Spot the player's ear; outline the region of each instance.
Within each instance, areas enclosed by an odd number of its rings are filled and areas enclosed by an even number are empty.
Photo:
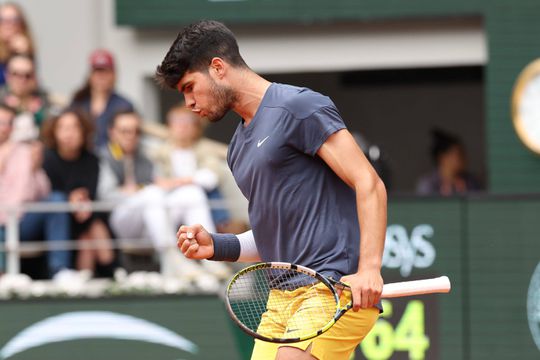
[[[218,57],[214,57],[211,61],[210,66],[210,71],[214,72],[214,73],[217,77],[221,79],[224,76],[226,68],[226,64],[223,59]]]

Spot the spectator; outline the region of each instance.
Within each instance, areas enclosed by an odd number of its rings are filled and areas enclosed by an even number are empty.
[[[139,147],[139,137],[141,130],[141,121],[138,115],[132,112],[118,113],[113,119],[110,130],[110,142],[107,148],[103,149],[99,185],[99,193],[101,199],[120,201],[119,205],[114,209],[111,215],[111,227],[121,242],[127,245],[132,242],[143,237],[149,238],[160,255],[161,272],[164,276],[194,278],[202,272],[198,264],[184,258],[176,247],[175,224],[180,220],[175,217],[179,215],[190,217],[189,221],[201,222],[210,219],[209,210],[205,202],[204,195],[200,189],[192,194],[184,193],[185,197],[181,199],[173,196],[167,196],[167,190],[154,184],[154,167],[148,158],[144,156]],[[175,213],[171,218],[166,208],[177,203],[188,204],[190,208],[182,208],[182,212]],[[211,219],[207,223],[211,225]]]
[[[435,170],[420,179],[417,185],[417,193],[423,195],[437,195],[448,196],[452,195],[463,194],[467,192],[480,190],[479,184],[473,176],[467,172],[467,164],[464,146],[459,138],[438,129],[432,130],[433,142],[431,151],[433,160],[435,165]]]
[[[11,41],[11,49],[13,55],[24,55],[29,57],[34,58],[34,53],[33,46],[31,40],[27,35],[21,34],[16,34]]]
[[[0,5],[0,85],[6,84],[4,75],[6,62],[12,55],[19,54],[23,54],[34,57],[34,47],[28,24],[22,10],[17,4],[8,2]]]
[[[207,139],[202,139],[203,131],[203,119],[198,116],[182,105],[176,105],[169,110],[166,117],[168,128],[169,140],[154,153],[154,159],[157,166],[157,182],[161,187],[171,191],[171,196],[184,197],[181,193],[194,191],[194,187],[199,187],[205,191],[209,199],[223,201],[223,197],[219,187],[220,183],[220,176],[225,160],[222,156],[220,149],[216,149],[215,143]],[[230,232],[234,230],[241,232],[246,230],[245,224],[232,220],[228,209],[222,207],[211,209],[212,219],[219,232]],[[181,206],[181,200],[177,203]]]
[[[35,67],[33,59],[25,55],[15,55],[9,59],[7,63],[6,80],[6,85],[0,89],[0,101],[17,110],[17,117],[14,124],[13,140],[27,140],[36,139],[39,134],[39,130],[44,120],[48,115],[50,104],[47,96],[45,92],[39,89],[35,73]]]
[[[91,125],[82,112],[75,110],[67,110],[59,115],[48,120],[44,129],[44,138],[48,147],[46,152],[43,166],[51,182],[53,190],[64,194],[70,204],[81,204],[88,203],[96,199],[99,164],[98,158],[88,150],[90,146],[92,131]],[[113,259],[113,253],[110,241],[111,237],[107,227],[102,219],[94,212],[83,210],[77,210],[71,214],[71,234],[73,238],[92,246],[80,248],[77,255],[76,266],[79,270],[88,269],[94,271],[97,264],[104,266],[111,266]]]
[[[98,49],[93,52],[90,57],[90,74],[85,85],[75,93],[72,103],[73,107],[79,107],[89,114],[96,129],[94,142],[97,149],[105,147],[108,142],[108,129],[113,117],[119,112],[134,111],[133,105],[126,99],[115,92],[116,71],[114,59],[112,55],[109,51],[102,49]]]
[[[16,206],[28,202],[44,200],[50,202],[62,202],[67,199],[62,193],[50,193],[50,184],[41,166],[41,153],[37,147],[23,143],[17,143],[10,140],[12,126],[15,116],[15,111],[4,105],[0,105],[0,204]],[[19,232],[21,241],[35,241],[44,235],[46,241],[69,240],[69,214],[60,212],[50,213],[29,213],[19,214],[20,221]],[[69,267],[70,263],[70,255],[68,251],[55,250],[48,252],[48,265],[49,275],[53,275],[61,269]],[[0,239],[5,238],[6,213],[0,210]]]

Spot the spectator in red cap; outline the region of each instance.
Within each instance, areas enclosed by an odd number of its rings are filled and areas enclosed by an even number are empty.
[[[115,63],[113,56],[110,52],[104,49],[97,49],[90,55],[90,73],[85,85],[75,93],[72,102],[72,106],[79,108],[88,113],[96,129],[94,143],[97,149],[106,146],[108,142],[108,128],[112,118],[119,112],[134,111],[132,103],[125,98],[116,93],[114,89],[116,80]]]

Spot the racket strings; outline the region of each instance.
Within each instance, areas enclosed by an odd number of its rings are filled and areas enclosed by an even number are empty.
[[[326,285],[315,278],[306,274],[287,269],[262,268],[243,273],[229,288],[228,296],[230,306],[238,321],[250,330],[270,339],[302,338],[318,331],[332,320],[336,312],[337,304],[333,293]]]

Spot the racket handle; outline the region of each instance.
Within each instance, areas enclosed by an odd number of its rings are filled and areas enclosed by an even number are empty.
[[[384,284],[381,298],[389,298],[418,295],[436,293],[448,293],[451,288],[450,279],[446,276],[440,276],[442,277],[422,280],[408,281]]]

